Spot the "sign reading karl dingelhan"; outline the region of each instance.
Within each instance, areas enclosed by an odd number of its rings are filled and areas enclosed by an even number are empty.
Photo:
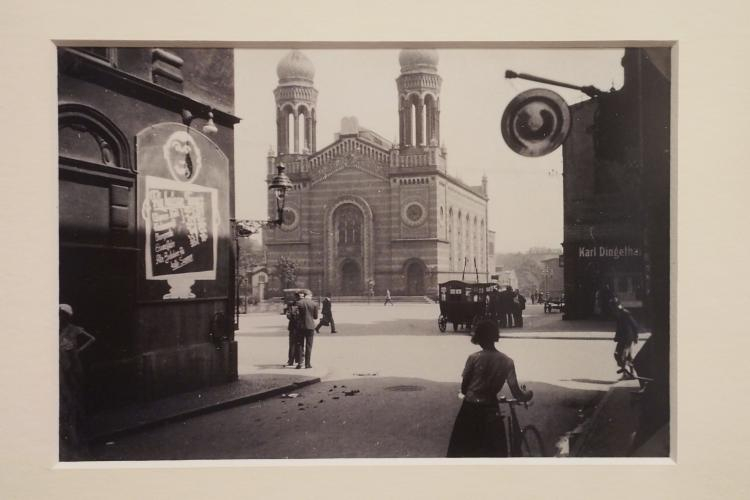
[[[627,245],[619,246],[611,246],[594,245],[590,246],[578,246],[578,257],[583,258],[610,258],[615,259],[631,257],[642,257],[642,252],[640,248]]]

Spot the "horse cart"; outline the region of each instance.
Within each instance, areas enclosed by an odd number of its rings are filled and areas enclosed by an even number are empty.
[[[441,332],[445,332],[448,322],[452,323],[453,331],[457,331],[461,327],[469,330],[481,320],[489,317],[489,293],[495,284],[489,283],[469,283],[453,280],[439,284],[439,296],[440,314],[438,320],[438,327]]]

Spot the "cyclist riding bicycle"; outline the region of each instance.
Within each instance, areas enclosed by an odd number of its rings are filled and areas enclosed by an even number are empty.
[[[462,377],[461,391],[463,402],[455,421],[448,448],[447,457],[508,457],[507,437],[498,406],[497,394],[507,382],[513,396],[521,402],[530,401],[534,392],[520,387],[517,379],[513,359],[496,349],[494,344],[499,340],[499,331],[496,323],[490,319],[479,322],[471,339],[472,343],[480,345],[483,349],[468,356]]]

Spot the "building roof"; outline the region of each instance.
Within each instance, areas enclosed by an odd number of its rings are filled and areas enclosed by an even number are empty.
[[[276,69],[280,84],[302,83],[311,85],[313,82],[315,71],[313,64],[300,50],[292,50],[278,62]]]

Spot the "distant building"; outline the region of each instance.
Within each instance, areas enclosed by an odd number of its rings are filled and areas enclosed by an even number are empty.
[[[297,286],[311,288],[315,294],[360,295],[367,293],[369,281],[374,281],[374,294],[384,294],[387,288],[395,295],[437,295],[438,283],[478,273],[482,281],[487,281],[494,264],[494,234],[488,228],[487,179],[477,186],[470,186],[447,173],[447,151],[440,144],[440,92],[442,80],[437,70],[438,55],[436,50],[402,50],[399,57],[401,72],[396,80],[398,96],[399,141],[396,145],[373,131],[360,126],[356,118],[344,118],[333,143],[319,149],[316,128],[318,116],[317,91],[313,86],[314,68],[306,56],[295,50],[286,55],[277,66],[279,84],[274,92],[276,103],[277,153],[270,152],[267,160],[269,180],[276,171],[274,166],[283,161],[295,188],[287,195],[284,226],[263,232],[270,264],[285,256],[297,264]],[[269,211],[273,212],[276,203],[269,198]]]
[[[625,303],[634,309],[642,306],[653,279],[662,281],[661,293],[668,289],[669,219],[669,48],[656,49],[627,49],[623,58],[625,81],[622,89],[605,93],[570,107],[572,122],[570,133],[563,147],[564,183],[564,265],[567,318],[584,318],[593,315],[597,291],[607,285]],[[659,275],[648,272],[654,258],[659,261]],[[667,304],[666,298],[661,301],[662,307]],[[656,230],[657,223],[665,228]],[[654,234],[646,237],[651,228]]]
[[[233,261],[230,224],[234,211],[233,173],[234,125],[234,62],[232,49],[58,48],[59,228],[59,299],[74,308],[74,322],[94,334],[97,341],[82,353],[87,374],[87,406],[93,410],[163,397],[170,394],[237,379],[237,351],[233,336]],[[189,128],[182,120],[193,115]],[[213,115],[214,131],[207,121]]]
[[[497,276],[492,280],[502,287],[511,286],[514,290],[519,288],[519,283],[517,275],[515,270],[506,270],[502,267],[497,267],[494,276]]]

